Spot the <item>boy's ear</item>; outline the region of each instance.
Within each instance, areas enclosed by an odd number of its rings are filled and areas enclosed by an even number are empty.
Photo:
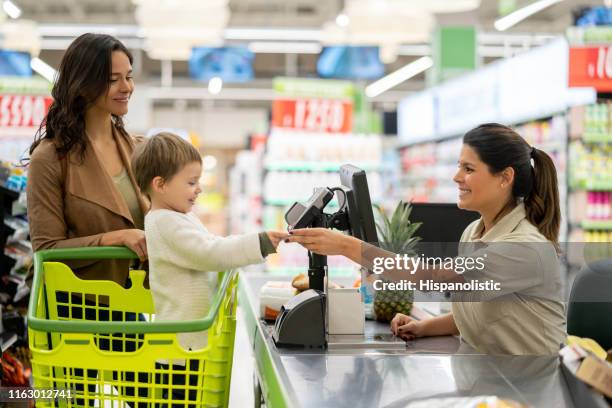
[[[157,193],[159,193],[163,192],[165,185],[165,180],[160,176],[155,176],[151,182],[151,186],[153,191]]]

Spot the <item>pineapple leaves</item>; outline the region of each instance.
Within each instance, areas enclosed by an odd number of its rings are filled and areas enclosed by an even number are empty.
[[[420,237],[414,235],[422,223],[412,223],[409,218],[412,210],[410,203],[400,201],[389,219],[383,208],[378,205],[373,205],[377,211],[379,216],[379,220],[376,225],[379,235],[379,239],[381,247],[389,251],[399,254],[414,254],[416,244],[420,241]]]

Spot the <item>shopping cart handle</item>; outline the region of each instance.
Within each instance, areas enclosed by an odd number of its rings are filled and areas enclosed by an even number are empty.
[[[87,247],[85,248],[69,248],[38,251],[34,255],[34,277],[28,311],[28,324],[32,329],[53,332],[95,333],[100,331],[100,326],[97,322],[72,320],[67,321],[61,320],[51,320],[40,318],[35,314],[43,289],[44,262],[74,260],[119,259],[138,259],[137,255],[129,249],[124,247]],[[128,334],[151,333],[189,332],[207,330],[213,323],[219,311],[223,299],[233,280],[235,285],[236,271],[230,271],[225,273],[212,300],[208,314],[201,319],[185,321],[172,321],[149,322],[145,325],[141,322],[104,322],[104,328],[113,332],[122,332]],[[144,281],[144,275],[139,278]]]
[[[135,252],[126,247],[120,246],[109,247],[92,247],[70,248],[54,249],[38,251],[34,255],[35,269],[36,267],[36,261],[40,262],[38,266],[42,266],[42,262],[52,261],[75,260],[119,259],[139,259]]]

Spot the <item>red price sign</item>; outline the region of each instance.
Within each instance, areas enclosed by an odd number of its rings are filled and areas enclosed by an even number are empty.
[[[569,82],[569,87],[593,87],[600,91],[612,91],[612,46],[600,46],[598,47],[578,47],[570,49]]]
[[[0,127],[38,127],[46,115],[53,100],[50,96],[30,95],[0,95]]]
[[[280,99],[273,102],[272,117],[272,126],[282,128],[289,128],[317,132],[340,133],[347,133],[351,131],[352,127],[352,121],[353,107],[351,102],[342,100],[326,99]]]

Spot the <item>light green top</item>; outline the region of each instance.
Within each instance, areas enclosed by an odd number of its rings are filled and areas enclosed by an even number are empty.
[[[112,179],[126,202],[131,215],[134,222],[135,228],[143,230],[144,228],[144,216],[140,207],[135,190],[132,184],[125,167],[118,176],[113,176]]]
[[[489,354],[538,355],[556,355],[566,336],[565,310],[561,294],[560,264],[555,248],[528,219],[524,205],[520,203],[481,237],[483,226],[482,220],[475,221],[466,228],[461,239],[460,256],[464,252],[473,257],[484,257],[484,270],[467,270],[463,275],[467,282],[473,279],[481,281],[492,280],[500,284],[500,291],[458,293],[453,295],[452,310],[455,322],[463,338],[479,351]],[[479,249],[469,250],[470,245],[476,247],[485,244]]]

